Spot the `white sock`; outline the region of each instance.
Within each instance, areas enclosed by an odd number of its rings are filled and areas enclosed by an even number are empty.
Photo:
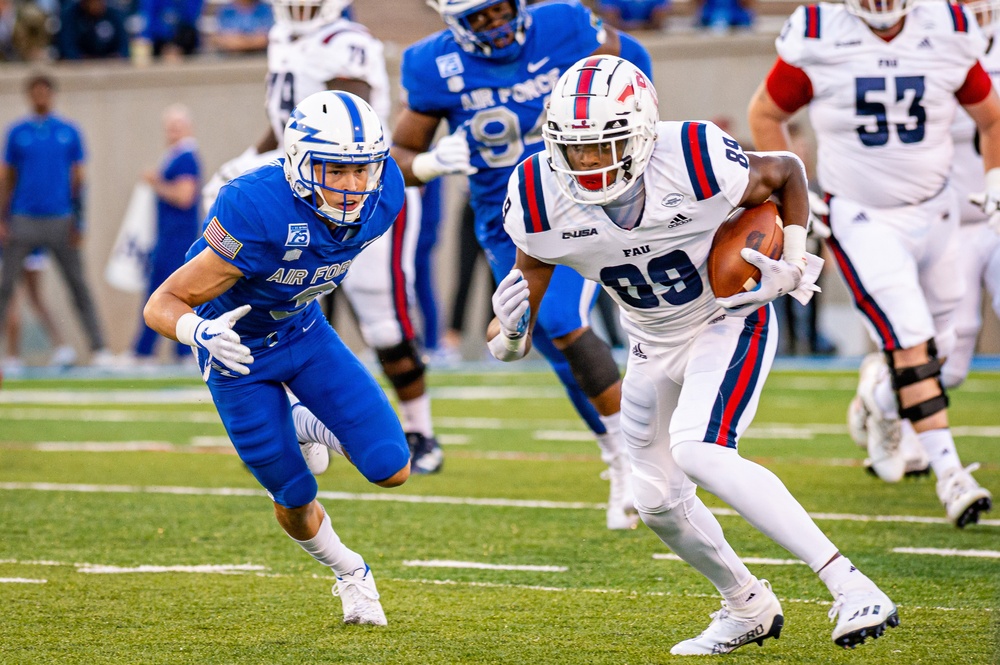
[[[429,394],[425,393],[415,399],[399,402],[400,415],[404,431],[408,433],[415,432],[427,437],[432,437],[434,432],[432,423],[431,408],[431,402]]]
[[[304,442],[319,443],[329,448],[338,454],[346,457],[342,445],[333,433],[307,408],[296,400],[293,404],[292,413],[297,439]]]
[[[740,456],[736,450],[698,441],[680,442],[670,450],[674,459],[691,480],[727,503],[755,528],[800,559],[814,570],[818,570],[837,552],[837,548],[821,531],[776,475],[767,469]]]
[[[816,572],[820,578],[826,585],[835,599],[839,596],[844,587],[856,583],[867,582],[868,578],[855,567],[847,557],[841,555],[836,558]]]
[[[339,576],[345,575],[365,566],[363,557],[345,546],[333,529],[328,515],[324,515],[324,518],[316,535],[311,539],[304,541],[294,540],[308,553],[320,563],[331,568]]]
[[[600,419],[606,430],[606,433],[597,435],[597,442],[601,452],[601,457],[604,462],[609,465],[613,461],[623,452],[623,442],[621,430],[621,414],[620,411],[607,416],[600,416]]]
[[[950,429],[935,429],[916,434],[929,459],[932,468],[937,478],[942,478],[955,469],[961,469],[961,464]]]
[[[760,597],[765,591],[764,587],[755,576],[751,576],[750,581],[739,589],[734,593],[728,595],[724,594],[724,598],[729,608],[738,612],[747,607],[756,599]]]

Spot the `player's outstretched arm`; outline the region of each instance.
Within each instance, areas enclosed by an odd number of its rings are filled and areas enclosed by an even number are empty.
[[[143,313],[146,323],[160,334],[193,347],[205,348],[217,360],[234,371],[244,375],[250,373],[247,365],[254,362],[249,349],[241,343],[239,335],[232,330],[236,322],[250,311],[250,305],[245,305],[214,319],[206,320],[194,313],[193,307],[213,299],[233,286],[242,276],[242,272],[207,248],[176,271],[156,289],[144,307]]]
[[[398,165],[403,173],[405,184],[409,186],[418,186],[427,182],[414,174],[413,163],[415,158],[423,154],[427,155],[442,118],[417,112],[404,106],[398,116],[393,135],[393,144],[390,150],[391,155]]]
[[[748,109],[748,121],[754,146],[759,150],[766,151],[789,151],[791,143],[791,139],[786,125],[792,114],[788,113],[778,106],[767,90],[766,82],[762,82],[752,97]]]
[[[499,284],[492,298],[495,317],[487,328],[487,344],[493,356],[505,362],[520,359],[530,351],[530,338],[541,302],[552,276],[554,266],[537,260],[518,249],[515,267]]]

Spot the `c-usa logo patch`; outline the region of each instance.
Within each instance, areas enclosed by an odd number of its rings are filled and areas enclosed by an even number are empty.
[[[302,223],[288,224],[288,233],[285,245],[287,247],[305,247],[309,246],[310,240],[310,236],[308,224]]]
[[[667,195],[661,200],[661,205],[665,207],[675,207],[682,203],[685,198],[683,194],[676,192]]]
[[[461,60],[460,55],[456,52],[443,55],[437,57],[435,61],[439,72],[440,77],[445,79],[462,74],[464,71],[464,66]]]

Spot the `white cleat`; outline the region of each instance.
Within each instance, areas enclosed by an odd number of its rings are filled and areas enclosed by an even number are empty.
[[[77,354],[74,347],[67,345],[62,345],[55,349],[48,364],[52,367],[69,367],[75,364],[77,359]]]
[[[869,460],[867,464],[868,468],[884,481],[892,483],[900,481],[905,473],[905,461],[900,450],[901,432],[901,422],[899,418],[886,418],[878,407],[874,395],[876,387],[884,378],[888,368],[881,354],[870,354],[862,361],[856,399],[860,400],[863,411],[867,413],[864,426]],[[848,426],[853,439],[861,430],[858,422],[852,422],[852,418],[860,418],[861,409],[853,404],[848,413]]]
[[[945,507],[948,518],[957,528],[963,528],[968,524],[978,522],[980,513],[989,511],[992,506],[992,498],[991,493],[976,482],[971,473],[979,468],[979,464],[972,464],[964,469],[956,468],[937,481],[937,495]]]
[[[847,415],[847,422],[849,434],[856,445],[862,449],[867,450],[868,442],[867,421],[869,413],[860,396],[855,395],[849,404]]]
[[[737,611],[729,609],[725,601],[722,602],[722,608],[711,615],[712,621],[706,630],[696,637],[679,643],[673,646],[669,652],[673,655],[716,655],[728,653],[754,641],[761,647],[766,638],[779,638],[783,625],[783,614],[779,601],[766,580],[759,580],[766,591],[746,608]]]
[[[909,421],[901,421],[900,453],[904,462],[904,477],[913,478],[924,476],[929,476],[931,472],[929,459],[917,435]],[[872,475],[878,475],[871,465],[871,458],[864,460],[865,469]]]
[[[322,444],[314,442],[303,442],[299,441],[300,449],[308,467],[314,476],[322,475],[328,469],[330,461],[329,449]]]
[[[875,639],[880,638],[888,627],[897,627],[900,622],[896,606],[869,578],[863,576],[861,580],[854,582],[848,587],[841,589],[828,615],[831,621],[838,621],[832,633],[832,641],[839,646],[852,649],[869,638]]]
[[[333,589],[333,595],[340,597],[343,605],[345,624],[387,626],[387,620],[379,600],[379,595],[370,569],[366,564],[363,568],[359,568],[347,575],[337,576],[335,585]]]
[[[609,496],[606,513],[606,525],[609,530],[625,530],[634,529],[638,526],[639,517],[634,504],[634,494],[632,489],[631,470],[630,464],[624,454],[619,454],[601,475],[602,478],[609,480],[610,485]]]

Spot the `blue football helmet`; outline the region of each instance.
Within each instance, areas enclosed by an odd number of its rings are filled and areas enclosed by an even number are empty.
[[[353,227],[360,226],[368,215],[362,215],[362,210],[372,210],[383,185],[384,165],[389,153],[389,148],[380,119],[370,105],[358,96],[342,91],[321,91],[306,98],[293,110],[284,131],[285,175],[295,196],[311,207],[321,216],[338,226]],[[329,172],[349,172],[355,175],[355,181],[361,181],[361,189],[341,189],[326,184]],[[365,165],[363,173],[356,172],[357,165]]]
[[[445,23],[450,29],[458,45],[466,52],[475,55],[502,60],[509,60],[518,56],[525,41],[531,18],[527,10],[525,0],[427,0],[427,4],[438,11]],[[497,28],[476,32],[472,30],[469,21],[469,16],[505,2],[514,9],[514,16],[509,22]],[[495,42],[510,38],[510,43],[500,48],[494,46]]]

